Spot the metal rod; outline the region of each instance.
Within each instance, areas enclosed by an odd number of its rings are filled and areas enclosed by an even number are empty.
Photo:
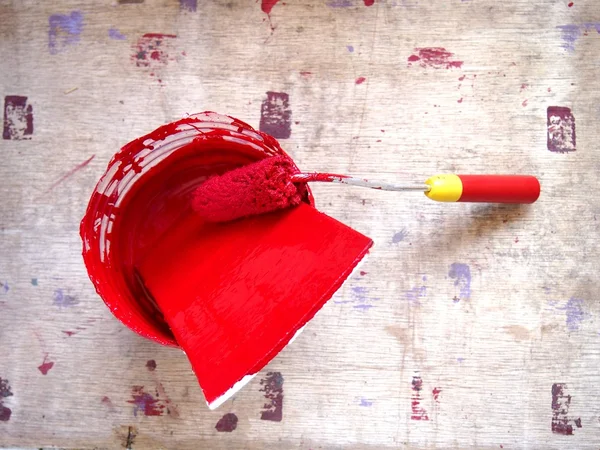
[[[320,173],[300,173],[292,176],[292,182],[298,183],[313,182],[329,182],[369,188],[378,190],[393,191],[408,191],[429,192],[431,188],[426,184],[397,184],[374,180],[364,179],[343,175]]]

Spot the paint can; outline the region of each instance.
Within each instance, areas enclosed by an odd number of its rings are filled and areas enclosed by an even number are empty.
[[[176,341],[152,295],[145,288],[137,267],[144,256],[164,235],[183,222],[193,213],[190,206],[191,193],[207,178],[270,156],[285,154],[275,139],[234,118],[211,112],[203,112],[160,127],[154,131],[125,145],[115,154],[95,188],[80,227],[80,233],[83,243],[83,258],[90,278],[100,296],[115,316],[126,326],[142,336],[164,345],[177,346]],[[313,205],[312,195],[309,189],[304,200]]]

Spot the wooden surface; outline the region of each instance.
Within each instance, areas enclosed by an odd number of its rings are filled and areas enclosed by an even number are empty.
[[[8,139],[0,140],[0,385],[1,415],[0,446],[24,448],[255,449],[471,448],[596,449],[599,444],[600,295],[598,267],[600,203],[594,191],[598,184],[600,6],[593,0],[508,0],[394,0],[365,6],[361,0],[288,1],[274,5],[269,18],[255,1],[204,1],[194,10],[193,1],[48,2],[0,0],[0,95],[7,100],[4,123]],[[121,325],[98,298],[82,264],[78,226],[95,183],[118,147],[162,124],[207,109],[229,114],[258,127],[267,91],[289,94],[291,136],[280,141],[302,168],[418,182],[435,173],[530,173],[540,177],[544,193],[536,205],[519,207],[434,203],[417,194],[396,194],[336,186],[314,186],[318,208],[375,239],[375,246],[363,267],[322,310],[300,336],[233,398],[216,411],[209,411],[184,354],[143,339]],[[138,53],[144,33],[169,33],[156,60]],[[282,421],[262,420],[269,382],[272,396],[283,396]],[[227,412],[238,417],[236,430],[220,433],[215,426]],[[569,107],[571,116],[550,116],[552,139],[548,144],[548,107]],[[418,48],[444,48],[452,54],[435,62]]]

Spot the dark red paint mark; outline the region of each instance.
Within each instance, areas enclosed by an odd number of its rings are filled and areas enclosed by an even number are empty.
[[[522,102],[522,107],[526,107],[528,103],[528,100],[527,99]]]
[[[439,402],[439,394],[441,393],[441,389],[434,387],[433,391],[432,389],[433,400],[437,402]]]
[[[547,124],[548,130],[547,143],[547,147],[549,151],[561,153],[576,151],[576,140],[575,119],[570,109],[566,107],[551,106],[547,108]]]
[[[278,139],[288,139],[291,135],[291,110],[289,102],[289,94],[282,92],[278,92],[268,91],[266,99],[262,102],[261,109],[261,115],[259,127],[260,131],[264,132]]]
[[[569,2],[568,5],[569,8],[574,6],[574,2]]]
[[[360,275],[363,276],[364,276],[369,272],[361,271],[360,271]]]
[[[0,378],[0,421],[7,421],[11,418],[12,410],[4,405],[4,399],[8,397],[13,395],[13,394],[8,383],[8,380]]]
[[[355,84],[359,85],[362,84],[365,80],[366,82],[366,78],[361,76],[362,77],[358,77],[355,81]]]
[[[101,402],[106,405],[108,406],[112,406],[112,403],[109,397],[108,396],[104,396],[101,398]]]
[[[261,420],[275,421],[279,422],[282,420],[283,404],[284,395],[283,394],[283,385],[284,379],[280,372],[268,372],[266,378],[260,380],[260,384],[264,387],[259,391],[264,392],[264,396],[267,401],[264,405],[261,414]]]
[[[21,96],[5,96],[4,103],[4,114],[3,139],[8,140],[22,140],[29,139],[33,132],[33,118],[32,105],[28,104],[27,97]]]
[[[70,337],[77,333],[78,332],[73,331],[63,330],[62,333],[63,333]]]
[[[421,420],[425,421],[429,420],[426,410],[421,406],[421,402],[422,380],[420,376],[413,376],[412,383],[412,389],[413,393],[411,397],[411,419],[414,420],[421,421]]]
[[[461,98],[457,100],[457,104],[458,102],[459,104],[463,102],[463,98]]]
[[[466,77],[466,75],[463,75],[457,79],[460,81],[463,81]]]
[[[155,360],[152,359],[147,361],[146,366],[149,371],[153,371],[156,369],[157,365]]]
[[[49,187],[45,192],[49,192],[76,173],[77,172],[85,167],[95,158],[95,154],[89,158],[76,166],[66,173]],[[63,297],[67,298],[70,297],[74,299],[74,297],[68,295]],[[75,302],[72,304],[77,304],[79,301],[73,300]],[[60,291],[55,291],[58,292]]]
[[[237,428],[238,421],[238,417],[233,413],[227,413],[218,421],[215,427],[219,432],[231,432]]]
[[[48,353],[45,353],[44,356],[43,363],[39,366],[38,367],[39,371],[44,375],[47,375],[48,371],[54,366],[54,362],[48,360]]]
[[[571,423],[573,421],[579,429],[581,426],[581,418],[573,419],[568,415],[570,404],[572,399],[571,396],[566,394],[567,386],[565,383],[554,383],[552,386],[552,412],[551,429],[553,433],[565,435],[573,435],[573,427]]]
[[[307,78],[311,76],[312,74],[313,76],[313,73],[309,71],[302,71],[301,70],[300,75]]]
[[[373,5],[375,2],[375,0],[364,0],[364,5],[368,7]]]
[[[172,48],[173,42],[177,35],[157,33],[147,33],[138,39],[137,43],[133,45],[133,53],[130,59],[139,67],[147,68],[153,70],[150,75],[155,77],[155,72],[161,67],[176,59],[176,58],[170,55]]]
[[[422,68],[432,68],[437,69],[444,68],[442,69],[461,68],[463,64],[463,61],[453,60],[450,59],[454,54],[443,48],[431,47],[433,48],[416,48],[414,50],[417,54],[410,55],[408,58],[409,66],[418,62]]]
[[[137,416],[138,411],[142,411],[145,416],[162,416],[165,406],[161,400],[156,399],[150,394],[144,391],[144,386],[133,386],[132,391],[132,400],[126,401],[134,405],[133,414]]]
[[[520,88],[520,92],[521,92],[526,89],[528,88],[528,84],[523,83]]]
[[[197,0],[180,0],[180,10],[184,11],[195,12],[197,9]]]
[[[261,3],[261,10],[265,13],[269,15],[270,14],[273,7],[277,4],[279,0],[262,0]]]

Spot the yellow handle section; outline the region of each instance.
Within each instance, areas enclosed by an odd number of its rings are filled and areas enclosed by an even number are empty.
[[[432,200],[442,202],[455,202],[459,200],[463,192],[463,187],[461,179],[457,175],[451,174],[445,174],[441,175],[435,175],[426,180],[425,183],[430,186],[430,190],[424,194]]]

